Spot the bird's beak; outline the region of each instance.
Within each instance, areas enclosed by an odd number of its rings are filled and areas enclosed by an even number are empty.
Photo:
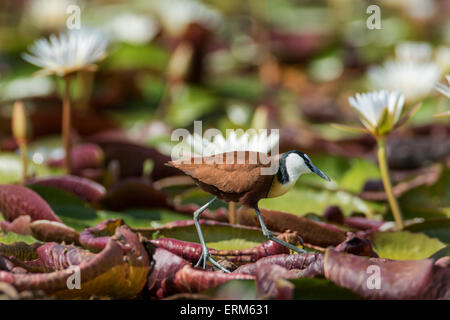
[[[322,178],[328,181],[331,181],[331,179],[324,173],[319,169],[313,165],[312,166],[313,170],[312,172],[316,174]]]

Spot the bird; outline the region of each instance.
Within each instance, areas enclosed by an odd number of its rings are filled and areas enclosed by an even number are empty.
[[[228,273],[229,271],[223,267],[210,256],[199,222],[200,216],[212,203],[218,199],[227,202],[235,202],[254,209],[257,215],[264,236],[298,253],[307,252],[276,237],[266,226],[261,215],[258,205],[259,199],[279,197],[291,189],[302,174],[313,173],[330,182],[329,177],[314,165],[308,155],[298,150],[293,150],[280,154],[270,156],[264,153],[251,151],[236,151],[226,152],[209,156],[190,156],[167,162],[166,164],[176,168],[193,179],[200,188],[214,196],[211,200],[193,213],[193,219],[202,247],[202,255],[195,266],[199,267],[202,262],[205,269],[207,260],[217,268]],[[275,169],[271,170],[273,163]]]

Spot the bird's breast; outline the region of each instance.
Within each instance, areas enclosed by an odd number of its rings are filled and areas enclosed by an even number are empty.
[[[280,183],[276,175],[275,175],[268,193],[267,198],[271,198],[278,197],[284,194],[290,190],[295,184],[295,182],[288,182],[284,184]]]

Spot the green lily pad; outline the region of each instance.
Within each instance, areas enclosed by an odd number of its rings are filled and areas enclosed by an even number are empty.
[[[2,233],[0,230],[0,243],[9,244],[16,242],[20,242],[21,241],[30,244],[37,242],[37,240],[31,236],[25,235],[21,235],[10,232],[6,233]]]
[[[267,241],[260,230],[241,226],[235,226],[224,224],[203,224],[202,227],[203,234],[207,244],[216,249],[224,249],[228,250],[249,248]],[[195,242],[199,242],[198,234],[194,225],[187,225],[171,227],[168,228],[164,227],[148,230],[137,230],[145,236],[149,238],[155,237],[162,237],[173,238],[184,241]]]
[[[233,98],[245,100],[255,100],[259,99],[263,89],[260,82],[259,78],[255,76],[246,76],[241,75],[237,76],[222,77],[212,80],[211,87],[215,90],[221,95]]]
[[[403,229],[413,232],[421,232],[431,237],[436,238],[446,243],[450,243],[450,219],[431,219],[420,223],[416,223],[408,226]]]
[[[207,242],[207,246],[214,249],[219,250],[242,250],[249,249],[258,245],[260,245],[260,242],[251,241],[244,239],[240,238],[234,238],[236,239],[225,240],[214,242]]]
[[[211,112],[217,104],[217,98],[210,93],[211,92],[199,87],[189,86],[184,86],[178,90],[171,105],[170,104],[167,121],[174,126],[185,126],[192,125],[194,120],[198,120],[203,116]]]
[[[149,68],[163,71],[169,59],[169,53],[160,47],[154,44],[137,45],[131,44],[123,44],[112,53],[104,62],[104,67],[110,69],[119,69],[142,68]]]
[[[232,280],[222,284],[218,286],[199,293],[199,295],[212,297],[218,299],[226,299],[253,300],[257,299],[257,291],[256,284],[254,280]]]
[[[430,186],[426,185],[415,188],[402,195],[402,196],[399,200],[399,204],[402,208],[404,218],[407,219],[418,217],[422,217],[426,219],[450,217],[450,192],[450,170],[444,167],[442,173],[437,182]]]
[[[340,178],[339,186],[344,189],[352,192],[359,193],[362,189],[366,181],[370,179],[381,179],[380,172],[378,168],[375,164],[364,159],[354,159],[351,163],[351,168],[347,171],[345,173],[341,179]]]
[[[345,288],[340,287],[332,282],[326,279],[314,278],[303,278],[299,279],[288,280],[295,286],[293,296],[294,299],[318,299],[333,300],[362,299],[360,296],[349,290]]]
[[[373,214],[374,209],[378,208],[372,204],[357,197],[347,192],[341,191],[319,190],[306,187],[301,188],[296,188],[291,190],[281,197],[269,199],[262,199],[259,203],[260,208],[282,211],[302,216],[308,213],[322,213],[328,206],[333,205],[339,206],[345,215],[349,215],[353,212],[362,212],[369,215]]]
[[[397,260],[417,260],[427,258],[446,246],[438,239],[428,237],[428,236],[422,233],[414,233],[407,231],[397,231],[395,232],[377,232],[373,234],[372,239],[374,250],[381,258],[385,258]]]
[[[94,226],[104,220],[109,219],[122,218],[128,226],[136,228],[157,227],[168,222],[178,220],[191,219],[191,217],[168,210],[158,209],[129,209],[123,212],[117,212],[101,210],[96,211],[81,199],[63,190],[51,187],[34,185],[29,187],[36,192],[45,200],[64,223],[78,231],[82,231],[83,229]]]

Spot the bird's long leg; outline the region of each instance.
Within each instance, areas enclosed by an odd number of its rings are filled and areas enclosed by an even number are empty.
[[[273,234],[266,226],[264,222],[261,214],[258,208],[255,208],[256,213],[258,217],[263,233],[263,235],[267,237],[270,240],[278,243],[298,253],[307,253],[307,251],[299,248],[276,237]],[[300,238],[301,239],[301,243],[303,244],[303,240]]]
[[[209,251],[206,245],[204,238],[199,221],[200,216],[202,212],[208,208],[217,198],[216,195],[215,197],[210,200],[210,201],[200,208],[195,211],[194,214],[194,223],[198,233],[202,248],[202,254],[195,266],[198,267],[203,259],[203,266],[204,270],[206,267],[206,263],[207,261],[211,262],[214,266],[227,273],[229,273],[229,271],[223,267],[210,256]]]

